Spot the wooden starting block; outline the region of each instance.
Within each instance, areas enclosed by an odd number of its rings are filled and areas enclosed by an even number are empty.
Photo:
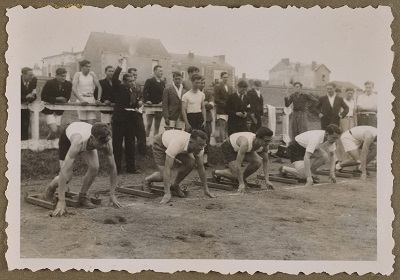
[[[377,171],[377,168],[372,166],[368,167],[367,165],[367,169],[366,167],[367,171],[377,172],[375,171]]]
[[[24,200],[29,203],[32,204],[43,207],[48,209],[53,210],[56,208],[57,203],[58,195],[56,195],[56,201],[48,201],[41,198],[41,195],[37,194],[38,195],[34,195],[26,196]],[[79,194],[75,192],[67,191],[65,194],[66,205],[69,207],[74,207],[76,208],[80,206],[80,204],[78,200]],[[97,205],[101,204],[101,199],[94,197],[90,197],[92,203]]]
[[[233,191],[234,187],[230,185],[226,184],[221,184],[210,182],[207,183],[207,184],[209,188],[222,189],[222,190]],[[202,182],[200,181],[193,181],[194,185],[198,186],[202,186]]]
[[[340,172],[335,172],[336,177],[348,178],[352,178],[353,176],[353,174],[346,173]],[[330,175],[330,171],[318,170],[316,171],[315,172],[316,175],[321,175],[328,176]]]
[[[351,174],[354,177],[360,177],[361,175],[361,173],[358,173],[351,170],[345,170],[343,169],[335,173],[347,174]],[[328,169],[323,169],[323,171],[330,172],[330,170]]]
[[[288,178],[282,177],[278,174],[273,174],[275,175],[270,174],[269,176],[269,180],[274,182],[278,182],[290,184],[297,184],[300,182],[297,179],[293,178]],[[257,175],[257,179],[265,180],[265,176],[263,175]]]
[[[142,190],[142,185],[124,185],[116,188],[116,191],[123,193],[130,194],[136,196],[144,197],[149,198],[155,198],[156,196],[156,194],[155,193],[147,192]]]
[[[238,186],[238,182],[234,182],[230,180],[222,178],[221,177],[219,184],[229,185],[237,188]],[[248,187],[253,188],[261,188],[261,185],[256,183],[247,183]],[[215,183],[211,177],[208,177],[207,180],[208,184],[211,183]]]

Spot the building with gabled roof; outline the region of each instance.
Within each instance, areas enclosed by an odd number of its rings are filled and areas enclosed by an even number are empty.
[[[197,66],[200,70],[200,74],[205,77],[206,85],[208,88],[220,82],[220,76],[221,72],[227,72],[229,76],[228,83],[234,87],[235,81],[235,68],[231,65],[225,61],[225,55],[220,55],[211,57],[209,56],[200,56],[190,52],[187,54],[181,54],[171,53],[172,59],[172,70],[181,72],[184,79],[188,78],[187,70],[189,66]]]
[[[276,85],[287,86],[295,82],[301,82],[304,87],[313,88],[324,87],[329,81],[331,71],[323,64],[318,64],[314,61],[310,64],[305,64],[297,62],[290,62],[289,58],[283,58],[280,62],[273,67],[269,72],[269,85]]]
[[[115,34],[96,32],[91,32],[89,38],[83,51],[83,59],[89,60],[92,66],[92,70],[101,78],[105,77],[104,68],[109,65],[116,67],[118,64],[118,59],[122,57],[124,58],[122,74],[126,73],[127,69],[133,67],[138,70],[138,81],[142,83],[151,76],[155,65],[160,65],[164,68],[165,77],[168,82],[172,81],[172,76],[167,74],[171,72],[171,56],[159,39],[144,38],[136,36],[121,35]]]

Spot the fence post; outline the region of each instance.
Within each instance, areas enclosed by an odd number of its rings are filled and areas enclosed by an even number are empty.
[[[32,103],[28,104],[28,106],[29,110],[33,112],[33,115],[31,119],[31,138],[29,141],[29,148],[32,150],[38,150],[39,148],[39,114],[43,105],[41,101],[35,101]]]

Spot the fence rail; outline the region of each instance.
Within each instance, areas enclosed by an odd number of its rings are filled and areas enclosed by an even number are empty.
[[[45,108],[52,110],[77,111],[75,110],[90,111],[114,111],[114,105],[105,105],[103,104],[99,105],[91,104],[87,105],[83,105],[79,103],[74,103],[72,102],[60,104],[54,104],[46,103],[42,101],[36,101],[31,103],[21,103],[21,109],[28,109],[32,112],[31,121],[31,139],[23,141],[21,141],[21,148],[24,149],[37,150],[41,150],[58,147],[58,141],[49,141],[39,138],[39,120],[40,112]],[[286,130],[285,128],[288,124],[288,117],[283,112],[283,107],[276,107],[276,121],[281,120],[283,125],[283,133],[284,135]],[[147,111],[162,111],[162,105],[143,105],[143,111],[144,115]],[[215,128],[215,123],[213,123],[213,128]],[[281,119],[277,116],[282,116]]]

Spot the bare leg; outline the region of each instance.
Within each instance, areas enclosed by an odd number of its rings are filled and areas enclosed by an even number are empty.
[[[245,180],[251,175],[257,171],[262,165],[262,159],[256,152],[252,152],[250,153],[246,153],[244,160],[251,163],[245,168],[245,169],[243,173],[243,180]]]
[[[358,149],[355,149],[348,152],[351,155],[352,159],[349,159],[344,161],[339,164],[341,167],[345,167],[356,166],[360,164],[358,161],[360,160],[360,153]]]
[[[154,118],[154,136],[159,134],[160,122],[161,124],[162,116],[160,115],[158,115],[157,112]]]
[[[176,177],[174,181],[174,186],[179,186],[179,185],[190,173],[194,168],[195,166],[195,160],[189,157],[180,157],[179,160],[183,163],[179,169]]]
[[[88,167],[88,169],[83,179],[82,187],[79,195],[79,199],[82,205],[83,206],[87,208],[92,208],[96,207],[91,203],[89,196],[88,198],[88,191],[89,189],[96,177],[99,169],[99,164],[97,150],[91,150],[93,151],[88,151],[81,153],[83,159]]]
[[[146,137],[149,137],[151,128],[153,122],[154,114],[146,114]]]
[[[219,119],[220,133],[221,142],[222,142],[227,138],[226,133],[227,135],[226,130],[226,121],[222,119]]]
[[[157,182],[162,182],[163,180],[163,173],[160,171],[156,171],[158,172],[155,172],[149,176],[144,179],[144,180],[146,183]]]

